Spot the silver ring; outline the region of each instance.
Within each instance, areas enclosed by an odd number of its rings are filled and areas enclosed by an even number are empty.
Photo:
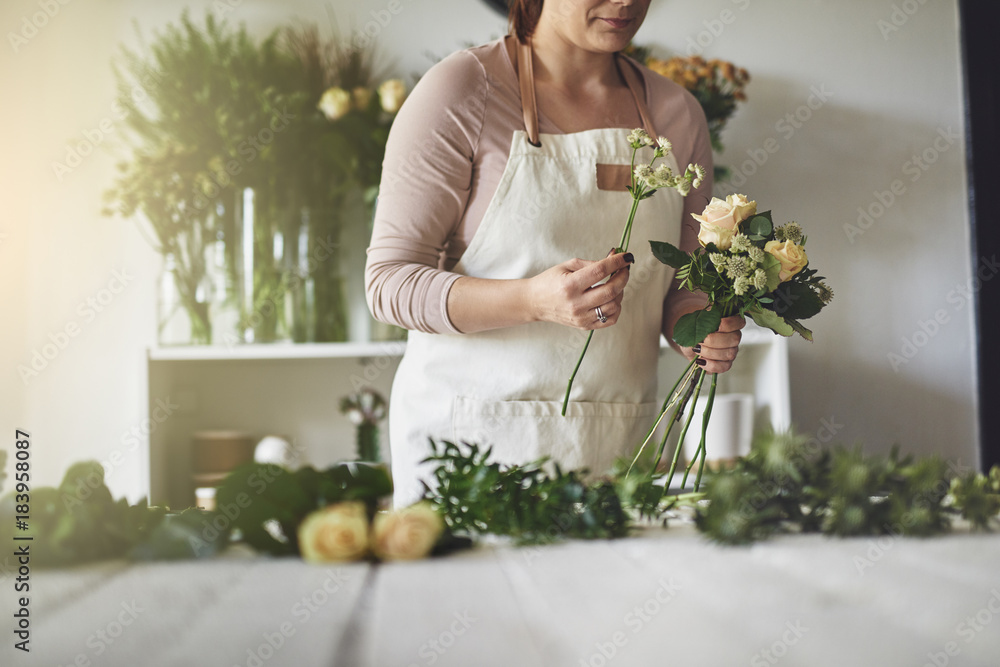
[[[594,308],[598,318],[601,323],[605,323],[607,322],[607,318],[603,313],[599,305],[598,307]]]

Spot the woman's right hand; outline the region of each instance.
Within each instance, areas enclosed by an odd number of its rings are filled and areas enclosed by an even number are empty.
[[[606,259],[596,261],[579,259],[573,259],[553,267],[528,280],[528,300],[535,320],[551,322],[585,330],[590,330],[614,326],[620,314],[624,290],[629,278],[629,268],[634,259],[632,253],[616,253],[612,252]],[[603,323],[597,316],[597,307],[607,320]]]

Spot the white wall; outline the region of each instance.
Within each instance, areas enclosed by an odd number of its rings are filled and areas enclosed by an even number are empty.
[[[655,0],[638,40],[665,51],[684,51],[700,37],[706,56],[729,59],[751,71],[750,100],[726,130],[724,162],[738,168],[773,136],[779,149],[738,188],[775,210],[778,218],[800,220],[810,233],[809,255],[838,292],[834,305],[815,320],[816,343],[792,342],[793,416],[804,432],[816,433],[824,420],[838,424],[838,439],[882,448],[896,442],[915,452],[940,451],[969,463],[976,451],[971,303],[951,290],[969,283],[970,267],[963,145],[953,142],[915,183],[905,167],[911,156],[932,149],[940,128],[963,132],[956,2],[947,0],[897,2],[917,11],[884,37],[877,21],[892,21],[892,1]],[[112,115],[113,85],[109,64],[120,42],[135,44],[130,20],[136,18],[146,34],[179,16],[183,2],[77,0],[62,7],[23,45],[10,42],[41,9],[37,0],[5,0],[0,11],[5,42],[0,48],[0,71],[5,103],[0,111],[3,205],[0,215],[0,425],[5,439],[18,427],[33,432],[35,483],[56,483],[69,462],[88,457],[103,459],[122,447],[122,436],[145,418],[145,350],[155,342],[155,289],[160,263],[134,222],[100,217],[100,194],[112,180],[114,158],[97,151],[61,179],[53,173],[52,161],[64,161],[67,148]],[[431,63],[426,51],[438,55],[503,34],[504,21],[476,0],[401,0],[401,13],[377,28],[385,65],[401,74],[423,72]],[[196,16],[207,9],[230,6],[228,17],[261,34],[295,17],[327,24],[331,7],[343,25],[360,27],[384,14],[390,0],[333,1],[204,0],[187,4]],[[850,242],[843,228],[897,179],[905,190],[871,227]],[[132,452],[109,479],[113,492],[135,498],[143,492],[143,456]],[[80,329],[37,376],[23,380],[17,369],[72,323]],[[939,310],[943,322],[912,359],[892,369],[887,354],[901,354],[902,338],[913,338]],[[833,93],[791,136],[775,124],[808,103],[814,88]],[[79,306],[89,297],[102,297],[117,270],[132,278],[93,319]]]

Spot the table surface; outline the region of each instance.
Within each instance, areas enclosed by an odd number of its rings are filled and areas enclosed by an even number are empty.
[[[68,570],[35,570],[31,576],[31,654],[13,650],[9,629],[0,648],[0,665],[230,666],[513,666],[788,665],[846,667],[912,665],[1000,665],[1000,535],[959,532],[945,537],[832,539],[816,535],[787,535],[745,548],[720,547],[707,541],[688,523],[675,523],[668,529],[646,528],[633,538],[610,541],[573,541],[536,548],[495,543],[443,558],[408,563],[320,565],[234,553],[213,560],[130,564],[116,560]]]

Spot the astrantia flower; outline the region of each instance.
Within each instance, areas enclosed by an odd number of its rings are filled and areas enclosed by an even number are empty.
[[[750,260],[756,264],[763,262],[765,254],[762,249],[753,245],[749,246],[748,253]]]
[[[653,140],[645,130],[640,128],[638,128],[631,131],[627,136],[627,140],[634,149],[637,149],[646,146],[653,145]]]
[[[765,289],[767,282],[767,278],[766,274],[763,270],[758,268],[754,273],[751,281],[754,288],[760,290]]]
[[[749,279],[745,276],[742,275],[735,278],[733,284],[734,292],[738,295],[742,295],[746,293],[750,284]]]
[[[672,143],[664,137],[660,136],[657,140],[658,145],[655,151],[655,156],[658,158],[668,155],[672,150]]]
[[[744,234],[736,234],[733,238],[732,243],[729,250],[734,253],[741,253],[748,252],[752,245],[750,242],[748,237]]]
[[[721,270],[725,265],[727,258],[726,254],[720,253],[710,253],[709,258],[710,260],[716,268]]]
[[[729,256],[726,261],[726,272],[728,276],[734,279],[741,277],[745,278],[748,272],[748,269],[745,258],[738,256]]]

